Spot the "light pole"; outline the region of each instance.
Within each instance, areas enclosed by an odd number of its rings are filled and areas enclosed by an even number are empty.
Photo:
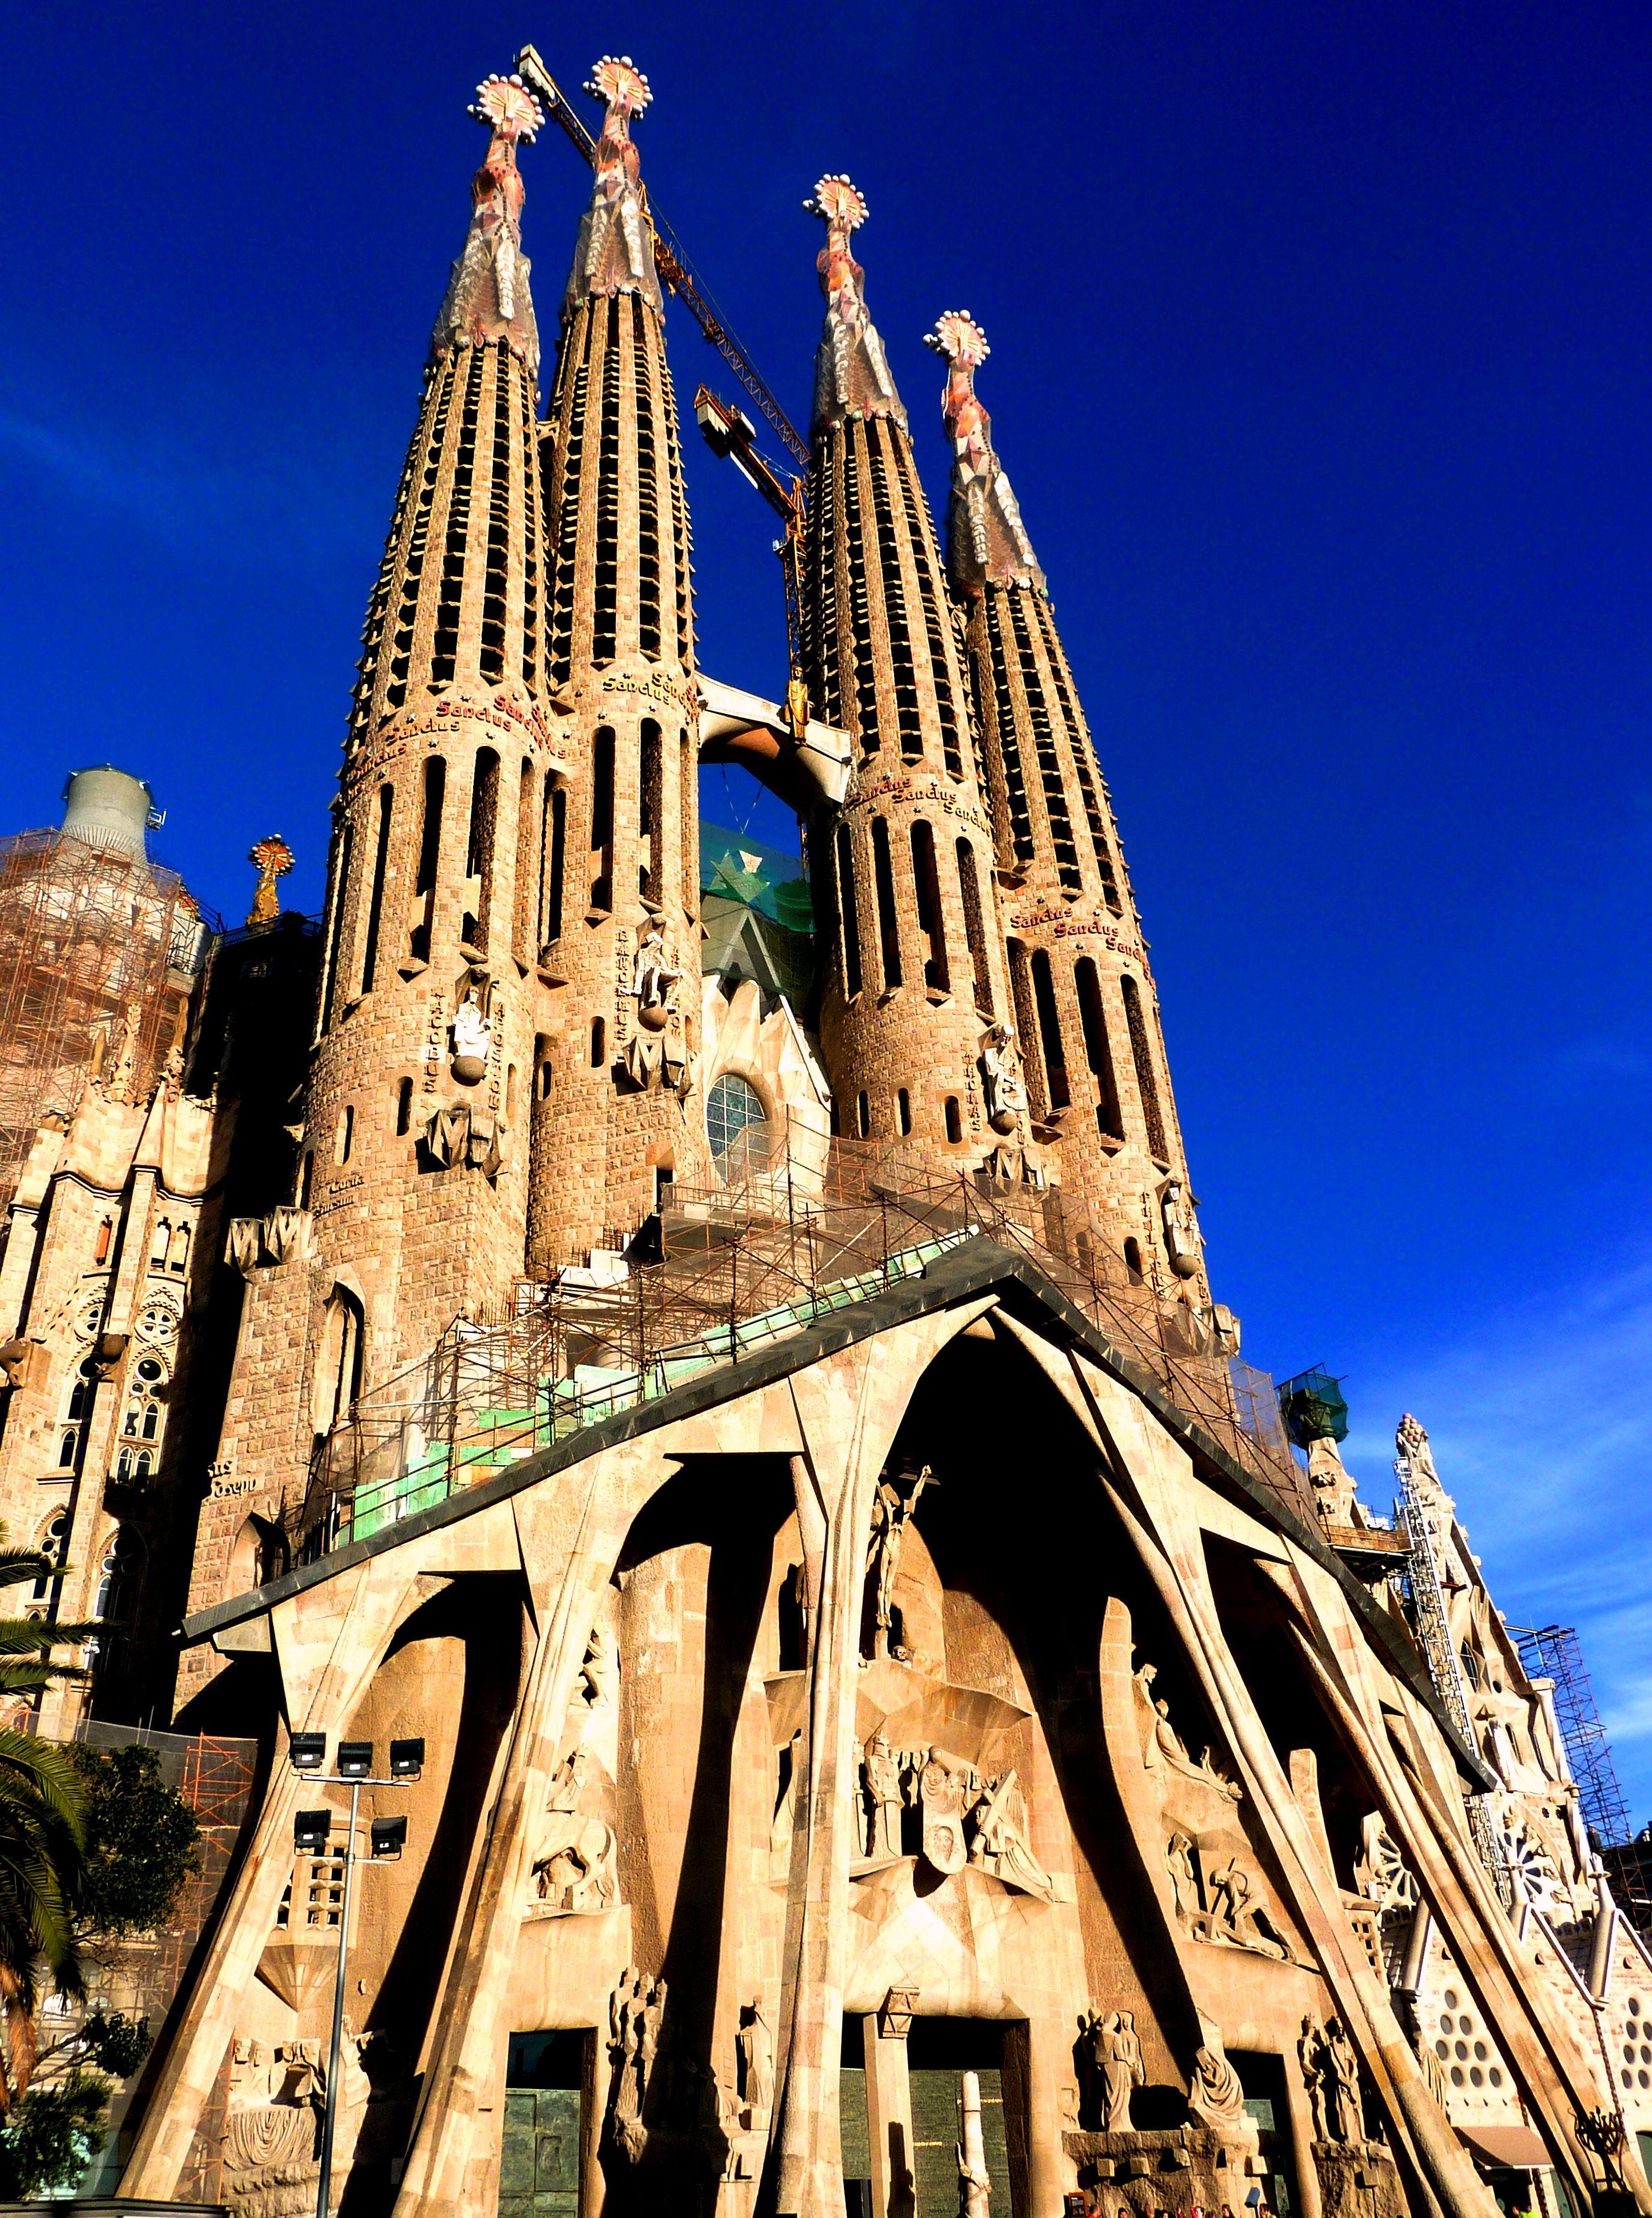
[[[336,1775],[325,1774],[326,1734],[305,1731],[290,1735],[289,1756],[294,1770],[322,1784],[347,1785],[350,1790],[350,1818],[342,1855],[343,1872],[330,2051],[324,2091],[323,2128],[316,2218],[328,2218],[337,2097],[341,2061],[343,2008],[360,1793],[363,1787],[405,1787],[417,1783],[422,1774],[425,1747],[423,1738],[393,1739],[389,1745],[389,1777],[374,1778],[374,1744],[368,1741],[337,1743]],[[295,1855],[326,1855],[331,1844],[332,1811],[325,1809],[297,1812],[294,1829]],[[369,1862],[399,1861],[406,1840],[408,1820],[405,1816],[369,1820]]]

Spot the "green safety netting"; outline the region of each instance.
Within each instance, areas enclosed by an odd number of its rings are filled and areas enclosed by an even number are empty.
[[[1315,1368],[1286,1381],[1279,1389],[1280,1407],[1292,1441],[1304,1448],[1314,1440],[1328,1439],[1340,1443],[1348,1433],[1348,1406],[1340,1390],[1340,1382],[1322,1369]]]

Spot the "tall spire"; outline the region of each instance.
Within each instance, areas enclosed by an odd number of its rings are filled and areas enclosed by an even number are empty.
[[[653,1208],[662,1180],[698,1183],[711,1176],[701,1105],[694,1089],[699,1032],[696,718],[690,537],[661,295],[632,123],[651,100],[647,80],[626,57],[597,61],[586,90],[605,102],[591,202],[582,220],[562,311],[552,393],[541,445],[551,577],[547,673],[569,781],[555,799],[548,844],[557,860],[544,912],[542,973],[563,982],[546,1006],[532,1112],[529,1266],[535,1276],[628,1238]]]
[[[812,436],[849,418],[890,417],[906,429],[907,418],[889,371],[882,340],[867,311],[863,295],[864,271],[851,252],[851,236],[868,220],[868,202],[845,175],[823,177],[803,207],[826,224],[826,240],[816,263],[827,306],[817,358]]]
[[[974,392],[974,373],[989,351],[981,326],[962,311],[943,314],[926,341],[949,364],[941,412],[954,448],[948,568],[965,630],[983,730],[1008,971],[1034,1128],[1053,1174],[1104,1223],[1133,1276],[1201,1302],[1205,1296],[1197,1237],[1186,1218],[1186,1170],[1152,979],[1111,803],[1038,565],[992,438],[990,418]]]
[[[647,77],[625,57],[603,56],[596,65],[584,90],[605,102],[604,123],[596,148],[593,195],[580,229],[563,306],[565,320],[580,301],[628,293],[640,294],[663,319],[663,300],[656,270],[638,152],[630,136],[631,121],[647,108],[653,96]]]
[[[925,342],[949,362],[949,375],[942,403],[943,420],[955,450],[949,510],[949,563],[955,584],[965,591],[987,582],[1030,584],[1042,591],[1045,581],[1029,541],[1009,480],[992,445],[991,417],[974,393],[974,370],[991,351],[984,334],[966,310],[944,313]]]
[[[517,78],[496,76],[483,81],[468,113],[490,128],[490,146],[472,184],[473,215],[463,249],[455,263],[432,337],[432,356],[441,359],[454,347],[504,340],[536,377],[539,362],[538,337],[529,286],[529,263],[521,253],[520,222],[524,191],[515,154],[519,141],[531,141],[544,121],[538,102]]]

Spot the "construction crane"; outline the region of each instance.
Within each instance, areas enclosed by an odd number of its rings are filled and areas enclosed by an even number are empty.
[[[707,338],[720,352],[802,472],[808,469],[809,448],[708,297],[677,237],[649,201],[645,189],[643,205],[653,239],[656,269],[667,290],[683,301]],[[517,57],[517,72],[589,164],[595,165],[596,144],[531,44]]]
[[[721,353],[798,467],[798,475],[779,469],[758,453],[758,428],[740,409],[725,401],[702,384],[695,394],[696,419],[712,452],[732,461],[780,518],[783,533],[774,547],[782,564],[789,651],[789,678],[783,714],[795,738],[801,743],[808,721],[807,690],[802,677],[801,585],[807,503],[804,476],[810,462],[809,448],[707,296],[677,238],[653,205],[644,188],[643,204],[653,241],[656,270],[665,288],[683,302],[707,339]],[[597,145],[535,49],[529,44],[517,57],[517,72],[589,164],[595,165]]]

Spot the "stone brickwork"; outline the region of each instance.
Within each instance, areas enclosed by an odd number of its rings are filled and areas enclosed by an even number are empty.
[[[852,734],[857,753],[841,816],[818,829],[814,849],[823,926],[822,1047],[844,1135],[911,1140],[927,1159],[972,1169],[1005,1139],[1025,1148],[1024,1117],[1006,1134],[991,1131],[980,1062],[986,1034],[1011,1007],[998,920],[992,819],[968,687],[931,519],[913,462],[906,418],[862,294],[863,273],[849,245],[866,208],[847,179],[826,177],[811,204],[828,226],[819,266],[828,307],[817,361],[804,617],[807,679],[815,715]]]
[[[659,1177],[702,1181],[708,1173],[697,1069],[699,956],[696,691],[690,537],[675,400],[665,350],[663,307],[629,125],[648,103],[647,82],[627,64],[604,59],[591,82],[607,104],[591,207],[582,222],[564,301],[560,343],[542,449],[550,602],[548,677],[570,777],[553,833],[556,860],[542,962],[555,982],[548,1019],[535,1045],[529,1261],[533,1273],[585,1259],[592,1245],[622,1245],[654,1207]]]
[[[1102,1217],[1116,1246],[1130,1239],[1142,1271],[1166,1286],[1185,1277],[1209,1300],[1195,1242],[1168,1239],[1163,1197],[1166,1180],[1188,1177],[1152,977],[1113,810],[1036,557],[992,438],[990,417],[974,393],[974,370],[988,352],[984,335],[966,314],[942,316],[930,341],[950,366],[942,412],[954,451],[948,530],[950,581],[966,622],[968,650],[987,758],[1005,952],[1033,1123],[1052,1174]]]

